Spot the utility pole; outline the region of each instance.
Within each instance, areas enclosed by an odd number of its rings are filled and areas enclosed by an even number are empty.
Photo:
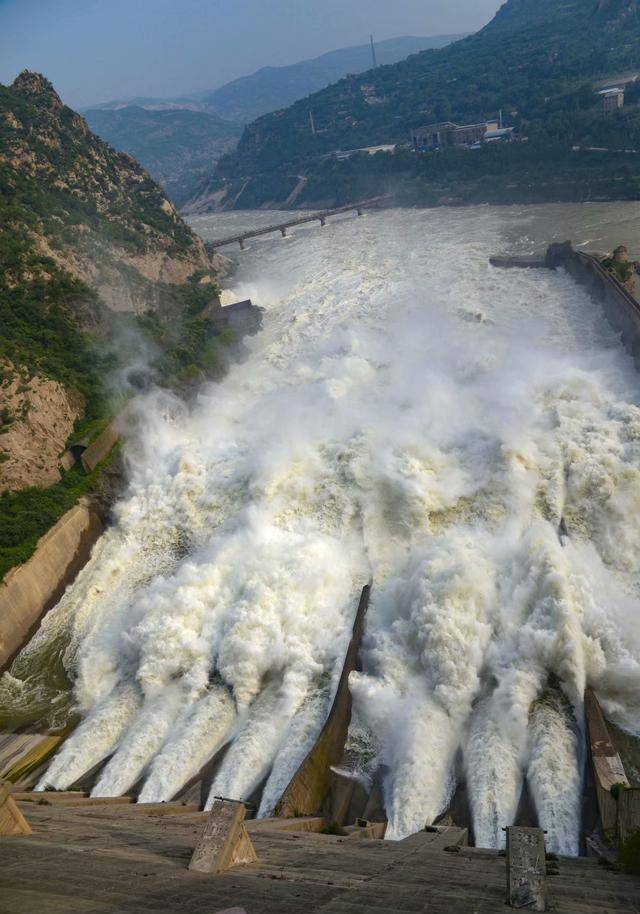
[[[374,40],[373,35],[370,35],[371,50],[372,54],[372,59],[373,69],[377,69],[378,64],[377,63],[377,58]]]
[[[309,118],[311,131],[312,135],[316,136],[316,130],[315,123],[312,111],[309,111]]]

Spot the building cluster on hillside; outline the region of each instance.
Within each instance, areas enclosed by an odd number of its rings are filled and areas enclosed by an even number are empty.
[[[500,119],[467,125],[458,125],[452,122],[443,122],[416,128],[411,132],[411,142],[415,152],[427,152],[449,147],[460,147],[473,148],[483,143],[511,141],[515,136],[515,131],[513,127],[502,127]]]
[[[614,112],[624,107],[625,95],[625,87],[612,87],[601,90],[599,94],[602,100],[605,113],[609,113]]]

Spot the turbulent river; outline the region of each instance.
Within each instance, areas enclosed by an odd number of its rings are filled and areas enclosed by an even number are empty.
[[[355,776],[369,782],[381,771],[391,839],[417,831],[445,811],[459,780],[465,780],[478,845],[499,846],[516,814],[525,778],[550,849],[573,855],[579,850],[583,765],[583,693],[594,685],[609,718],[632,733],[640,733],[640,378],[596,304],[562,271],[499,272],[487,265],[490,253],[534,250],[563,234],[602,250],[631,239],[623,224],[638,214],[625,206],[399,211],[353,216],[253,243],[243,255],[225,300],[250,297],[265,309],[264,330],[248,342],[249,356],[220,383],[205,387],[190,410],[166,394],[149,394],[126,453],[131,483],[93,557],[12,670],[13,691],[29,688],[19,675],[53,643],[60,645],[82,721],[54,759],[41,784],[63,789],[108,756],[94,794],[118,795],[141,783],[141,800],[169,800],[231,738],[210,792],[245,799],[266,779],[259,814],[267,816],[322,727],[337,683],[362,586],[374,582],[360,673],[351,676],[354,713],[348,745]],[[263,213],[193,219],[202,235],[218,236],[275,216]]]

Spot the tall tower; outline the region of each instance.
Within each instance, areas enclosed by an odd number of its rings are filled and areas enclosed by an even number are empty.
[[[312,111],[310,109],[309,114],[309,119],[311,132],[314,136],[316,135],[316,131],[315,122]]]
[[[373,35],[370,35],[371,50],[372,56],[372,61],[373,69],[376,69],[378,65],[377,62],[377,58],[374,40]]]

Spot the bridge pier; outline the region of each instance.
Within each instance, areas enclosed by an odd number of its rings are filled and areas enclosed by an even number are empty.
[[[243,238],[240,238],[239,241],[239,245],[241,250],[244,250],[245,248],[245,243]]]
[[[288,228],[285,227],[281,228],[281,234],[283,238],[286,237],[287,237],[287,229]]]
[[[357,210],[357,214],[358,216],[362,216],[363,214],[363,210],[360,206]]]
[[[326,223],[326,218],[321,216],[319,220],[321,227],[325,227]]]

